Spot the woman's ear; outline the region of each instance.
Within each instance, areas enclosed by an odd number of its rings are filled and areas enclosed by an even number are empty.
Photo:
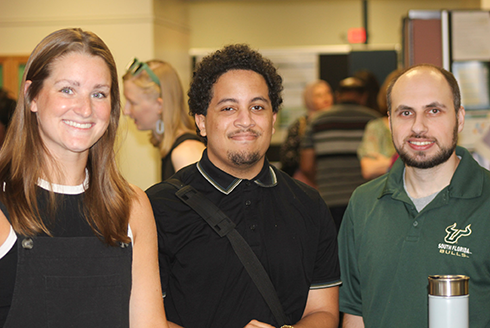
[[[160,97],[159,96],[156,100],[158,108],[158,114],[162,114],[163,112],[163,99]]]
[[[37,106],[36,99],[32,99],[31,102],[30,110],[33,112],[37,112],[38,111]],[[26,80],[24,84],[24,95],[26,95],[30,86],[31,86],[32,82],[31,80]]]

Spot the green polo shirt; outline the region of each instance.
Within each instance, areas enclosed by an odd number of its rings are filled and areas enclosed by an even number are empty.
[[[450,183],[419,214],[405,191],[403,185],[404,164],[399,158],[388,174],[363,185],[354,192],[344,217],[339,234],[339,252],[341,268],[340,308],[342,312],[362,316],[366,328],[398,327],[422,328],[428,326],[428,275],[464,274],[470,276],[470,327],[490,327],[490,243],[488,235],[490,231],[490,172],[479,166],[466,149],[457,146],[456,153],[462,158]]]

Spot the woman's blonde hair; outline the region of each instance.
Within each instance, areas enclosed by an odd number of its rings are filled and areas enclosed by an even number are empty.
[[[164,133],[161,141],[153,132],[150,137],[150,142],[159,149],[161,157],[165,157],[170,150],[174,142],[178,136],[178,131],[183,130],[189,133],[195,133],[195,123],[193,118],[189,115],[180,78],[174,68],[166,62],[159,60],[151,60],[146,62],[149,68],[153,71],[160,81],[161,88],[154,82],[146,71],[142,70],[135,75],[130,72],[126,72],[123,77],[123,81],[130,81],[137,85],[146,95],[156,100],[161,96],[162,102],[162,110],[161,119],[164,123]]]
[[[41,92],[45,80],[50,76],[54,62],[71,53],[81,53],[102,58],[107,65],[111,78],[111,88],[110,92],[111,110],[108,128],[100,139],[90,148],[86,167],[89,178],[89,185],[83,196],[83,210],[89,223],[96,235],[110,245],[114,245],[118,242],[130,242],[127,234],[131,203],[131,198],[134,192],[118,171],[115,159],[114,146],[120,114],[120,99],[116,67],[113,57],[105,43],[94,33],[76,28],[58,30],[44,38],[34,49],[27,62],[20,90],[18,102],[9,127],[5,142],[0,152],[0,182],[3,182],[4,192],[0,192],[0,199],[7,207],[14,230],[21,235],[32,236],[42,232],[51,235],[40,215],[37,201],[38,191],[37,183],[39,178],[53,179],[48,168],[52,165],[57,166],[56,160],[47,149],[40,135],[37,114],[31,111],[31,103]],[[54,193],[50,192],[49,217],[54,217],[57,208]],[[26,81],[32,82],[26,89]]]

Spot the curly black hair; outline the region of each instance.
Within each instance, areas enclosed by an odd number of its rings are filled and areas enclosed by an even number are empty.
[[[251,70],[263,76],[267,84],[273,112],[277,113],[283,101],[281,93],[283,89],[281,77],[272,63],[269,59],[265,58],[258,52],[251,49],[247,44],[235,44],[226,46],[222,49],[215,52],[203,58],[195,70],[188,94],[189,98],[188,102],[191,115],[201,114],[206,116],[208,107],[213,95],[213,87],[221,75],[231,70]]]

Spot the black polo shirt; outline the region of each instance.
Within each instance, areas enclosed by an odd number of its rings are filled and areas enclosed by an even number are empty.
[[[181,170],[173,176],[190,185],[205,195],[236,223],[236,228],[249,244],[269,274],[288,318],[294,323],[301,319],[310,288],[325,288],[340,285],[340,277],[335,226],[325,203],[315,190],[291,178],[286,174],[269,165],[267,160],[258,176],[251,180],[238,179],[220,170],[210,162],[205,149],[200,161]],[[277,326],[274,317],[235,253],[226,237],[221,238],[200,216],[175,196],[176,189],[163,181],[147,190],[153,208],[158,230],[160,270],[163,291],[166,295],[164,303],[168,320],[188,328],[199,327],[210,327],[243,328],[252,318]]]

